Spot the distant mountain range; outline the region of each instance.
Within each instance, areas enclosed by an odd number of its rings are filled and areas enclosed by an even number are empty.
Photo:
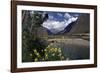
[[[61,22],[54,21],[52,20],[51,22],[47,21],[43,23],[43,27],[47,29],[49,35],[50,34],[54,34],[52,35],[61,34],[69,34],[82,33],[89,33],[90,31],[90,27],[89,29],[90,25],[90,19],[89,14],[82,14],[78,17],[75,17],[71,18],[67,21]]]
[[[72,15],[69,19],[68,17],[68,20],[65,19],[64,21],[60,21],[50,20],[49,19],[42,24],[43,27],[47,29],[49,34],[59,34],[63,33],[68,32],[70,31],[73,25],[74,23],[75,25],[74,21],[75,23],[78,19],[78,17],[74,17]]]

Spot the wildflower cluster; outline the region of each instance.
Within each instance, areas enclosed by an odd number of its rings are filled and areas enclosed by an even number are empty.
[[[50,61],[63,60],[65,59],[62,53],[61,48],[54,47],[50,45],[49,44],[45,50],[44,49],[45,53],[45,60]]]

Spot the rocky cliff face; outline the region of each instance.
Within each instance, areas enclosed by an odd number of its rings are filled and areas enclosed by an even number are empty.
[[[70,32],[67,34],[71,34],[84,33],[89,33],[90,28],[89,30],[90,24],[90,15],[88,14],[81,14],[79,17],[79,18],[75,24],[72,28]]]

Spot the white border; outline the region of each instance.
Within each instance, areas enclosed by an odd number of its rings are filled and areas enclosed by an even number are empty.
[[[38,67],[42,67],[55,66],[59,66],[64,65],[62,66],[67,65],[75,65],[90,64],[94,64],[94,10],[90,9],[82,9],[68,8],[62,8],[58,7],[60,8],[54,7],[47,7],[33,6],[29,6],[17,5],[17,68],[23,68]],[[80,60],[66,61],[57,61],[43,62],[36,62],[22,63],[22,54],[21,56],[22,52],[22,44],[21,46],[22,42],[22,39],[21,41],[22,32],[21,34],[22,30],[22,28],[21,24],[22,26],[21,15],[22,17],[21,12],[23,10],[33,10],[48,11],[54,11],[58,12],[56,11],[65,12],[71,12],[86,13],[90,13],[90,49],[91,47],[90,52],[90,59],[88,60]]]

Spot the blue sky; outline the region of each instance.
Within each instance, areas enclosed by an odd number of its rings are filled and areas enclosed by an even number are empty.
[[[76,13],[76,12],[53,12],[53,11],[35,11],[42,14],[42,15],[47,13],[49,17],[52,17],[53,18],[53,20],[56,20],[56,21],[63,21],[66,17],[69,17],[69,15],[71,16],[78,17],[81,13]],[[65,17],[65,14],[67,14],[67,16]],[[68,14],[70,14],[68,15]],[[34,11],[33,11],[34,12]]]
[[[74,22],[78,19],[79,13],[75,13],[63,12],[44,12],[45,15],[45,13],[48,14],[48,19],[47,20],[43,22],[42,26],[47,29],[53,34],[59,34],[57,33],[62,32],[65,33],[62,31],[65,31],[65,28],[69,25],[71,24],[70,23]],[[70,28],[72,27],[67,28],[69,29]],[[68,30],[68,31],[69,31],[70,30]]]
[[[53,20],[59,21],[63,21],[65,19],[64,16],[65,13],[57,12],[47,12],[49,17],[51,16]]]
[[[79,16],[79,13],[75,13],[63,12],[46,12],[50,18],[51,16],[53,20],[58,21],[64,21],[64,20],[69,18],[71,16]],[[65,18],[66,13],[67,15]]]
[[[62,31],[65,31],[65,28],[73,22],[77,21],[78,17],[79,17],[80,13],[64,12],[60,12],[46,11],[35,11],[37,12],[41,14],[42,14],[43,17],[45,17],[45,14],[48,14],[48,19],[43,22],[42,25],[42,26],[48,30],[53,34],[59,34],[57,33],[62,32],[65,33]],[[68,30],[70,28],[69,26]],[[34,11],[33,12],[34,14]]]

